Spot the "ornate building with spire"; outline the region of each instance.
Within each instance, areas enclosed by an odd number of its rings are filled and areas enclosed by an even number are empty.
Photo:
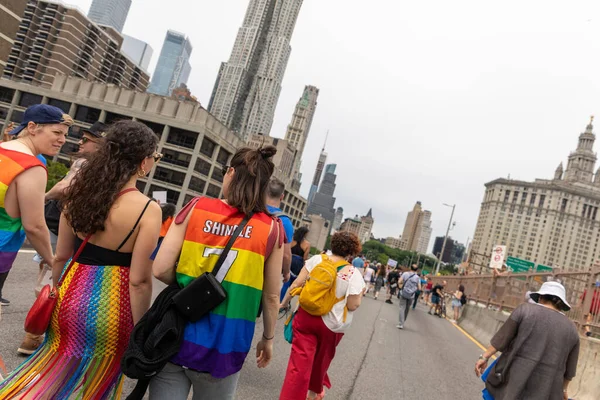
[[[600,256],[600,249],[597,244],[600,240],[600,216],[598,212],[600,205],[600,170],[595,170],[597,158],[593,150],[595,137],[592,117],[584,132],[580,133],[577,149],[569,154],[566,169],[561,162],[555,171],[553,179],[537,179],[531,182],[500,178],[487,183],[472,245],[472,252],[487,258],[495,245],[507,245],[507,255],[527,260],[539,265],[575,271],[588,269]]]

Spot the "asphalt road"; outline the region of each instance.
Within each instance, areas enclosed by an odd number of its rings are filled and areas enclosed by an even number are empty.
[[[482,382],[475,376],[473,370],[474,364],[481,350],[449,322],[427,314],[424,306],[420,305],[410,313],[404,330],[396,329],[398,308],[397,302],[393,305],[385,304],[381,298],[377,301],[367,295],[354,317],[353,324],[339,345],[329,373],[333,386],[326,398],[331,400],[354,399],[386,399],[402,400],[427,399],[446,400],[481,399]],[[2,319],[0,323],[0,353],[9,371],[25,360],[15,352],[23,336],[23,323],[27,312],[34,300],[33,290],[37,275],[37,265],[31,261],[33,254],[20,253],[5,285],[3,296],[11,300],[11,305],[2,309]],[[277,399],[283,381],[291,346],[283,339],[283,321],[278,321],[274,359],[266,369],[258,369],[252,351],[247,359],[239,381],[237,398],[242,400]],[[262,321],[258,320],[255,342],[262,336]],[[154,290],[156,296],[163,284],[157,283]],[[125,389],[126,394],[133,384],[128,382]]]

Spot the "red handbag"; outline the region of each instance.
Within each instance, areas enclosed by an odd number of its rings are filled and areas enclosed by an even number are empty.
[[[30,309],[25,320],[24,329],[27,333],[34,335],[41,335],[45,333],[49,326],[52,314],[58,298],[58,289],[69,272],[75,261],[79,256],[91,235],[88,235],[84,240],[76,253],[72,258],[67,268],[61,277],[56,288],[51,288],[49,284],[45,285],[41,290],[36,300]]]

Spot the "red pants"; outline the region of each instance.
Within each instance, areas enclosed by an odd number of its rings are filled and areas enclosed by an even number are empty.
[[[317,393],[321,393],[324,386],[331,388],[327,371],[335,355],[336,348],[344,334],[333,332],[327,328],[320,316],[312,316],[300,307],[293,321],[293,336],[292,347],[289,362],[279,400],[306,400],[308,390]]]

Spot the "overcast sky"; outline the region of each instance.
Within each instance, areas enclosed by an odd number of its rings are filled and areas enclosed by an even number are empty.
[[[329,163],[337,163],[336,207],[344,207],[345,217],[364,214],[373,208],[375,237],[399,236],[402,232],[406,216],[417,200],[433,213],[433,238],[444,234],[451,211],[441,203],[456,204],[456,227],[450,234],[463,243],[473,235],[486,182],[509,175],[515,179],[552,178],[555,168],[575,149],[579,133],[584,130],[591,114],[600,114],[600,1],[537,0],[492,2],[477,0],[434,0],[424,1],[370,0],[305,0],[294,32],[292,50],[271,134],[283,138],[295,105],[306,83],[320,87],[319,102],[304,156],[302,193],[306,195],[327,129],[331,131],[327,147]],[[207,106],[220,63],[228,59],[249,0],[134,0],[123,32],[148,42],[155,49],[150,69],[154,69],[167,28],[188,34],[194,47],[191,58],[192,70],[188,85],[203,105]],[[66,0],[87,12],[92,0]]]

